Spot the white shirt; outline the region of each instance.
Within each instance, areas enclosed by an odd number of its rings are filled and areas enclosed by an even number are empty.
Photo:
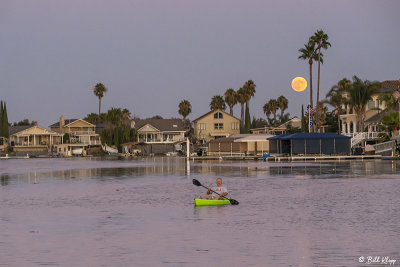
[[[219,194],[226,193],[228,192],[226,187],[222,186],[220,187],[215,187],[211,188],[211,189]],[[212,197],[216,197],[217,195],[218,194],[212,193]]]

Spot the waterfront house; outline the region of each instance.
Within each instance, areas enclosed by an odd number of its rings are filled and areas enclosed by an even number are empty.
[[[393,94],[393,92],[400,89],[400,80],[395,80],[393,81],[385,81],[381,83],[381,87],[380,91],[372,96],[372,100],[369,101],[366,107],[365,112],[365,118],[364,122],[365,126],[365,129],[357,129],[356,125],[357,123],[357,115],[349,105],[343,104],[341,109],[345,110],[345,114],[340,115],[341,130],[341,134],[346,135],[352,137],[351,147],[355,147],[357,146],[364,145],[364,142],[371,143],[376,143],[379,138],[379,132],[380,134],[379,125],[381,124],[381,120],[385,114],[387,109],[385,101],[380,101],[380,97],[384,94]],[[344,93],[343,96],[348,98],[348,93]]]
[[[94,146],[98,147],[102,145],[101,144],[100,135],[96,131],[96,125],[90,123],[82,119],[66,119],[61,115],[59,122],[50,125],[51,130],[60,134],[67,139],[62,142],[63,143],[56,146],[57,152],[65,156],[80,155],[86,155],[88,148]]]
[[[181,119],[147,119],[143,120],[137,119],[133,119],[131,122],[131,127],[133,127],[137,130],[139,143],[154,144],[171,144],[183,142],[185,139],[185,134],[190,130],[186,127]]]
[[[11,126],[9,129],[9,144],[17,155],[25,155],[27,154],[36,156],[39,155],[47,155],[48,153],[53,151],[55,146],[62,144],[62,134],[52,131],[36,125],[30,125],[28,126]]]
[[[240,119],[237,118],[219,109],[217,109],[206,113],[193,121],[194,125],[194,137],[198,140],[203,143],[216,139],[225,137],[229,137],[236,134],[240,134]]]

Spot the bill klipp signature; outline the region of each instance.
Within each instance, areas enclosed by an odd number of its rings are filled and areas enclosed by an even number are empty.
[[[390,259],[390,257],[386,256],[365,256],[367,257],[362,256],[358,258],[360,263],[373,264],[392,265],[394,265],[395,264],[397,260],[395,259]]]

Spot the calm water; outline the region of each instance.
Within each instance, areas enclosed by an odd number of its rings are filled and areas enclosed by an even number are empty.
[[[303,163],[227,162],[191,162],[189,172],[185,160],[177,158],[154,158],[149,160],[109,161],[81,159],[32,159],[0,161],[0,266],[285,266],[385,266],[381,264],[359,263],[359,257],[378,256],[396,260],[395,265],[400,266],[400,162],[382,161]],[[207,186],[212,184],[217,177],[222,177],[232,196],[241,203],[237,206],[209,207],[193,208],[193,197],[206,193],[202,188],[191,184],[194,177]]]

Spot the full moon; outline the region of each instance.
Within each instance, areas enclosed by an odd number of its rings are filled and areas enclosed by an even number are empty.
[[[293,79],[291,84],[294,91],[301,92],[305,90],[307,86],[307,81],[302,77],[297,77]]]

